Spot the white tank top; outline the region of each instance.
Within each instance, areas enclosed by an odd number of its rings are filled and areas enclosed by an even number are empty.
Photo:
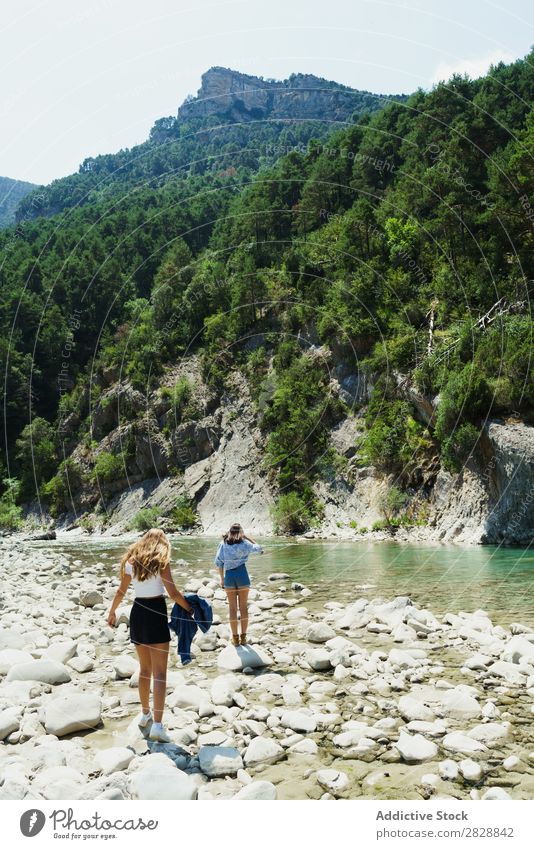
[[[125,573],[132,576],[131,582],[135,591],[135,597],[144,597],[144,598],[161,595],[165,595],[165,588],[160,574],[143,581],[139,581],[133,574],[132,564],[128,561],[125,565]]]

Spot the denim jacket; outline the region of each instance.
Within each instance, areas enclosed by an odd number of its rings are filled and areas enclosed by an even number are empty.
[[[245,564],[248,558],[251,553],[263,553],[263,548],[258,544],[252,543],[245,539],[232,545],[222,541],[219,545],[214,562],[217,567],[223,568],[225,573],[230,570],[236,568]]]

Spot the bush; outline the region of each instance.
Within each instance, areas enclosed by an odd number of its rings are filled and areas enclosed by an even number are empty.
[[[92,481],[99,484],[108,483],[114,480],[122,478],[125,474],[124,461],[123,455],[115,455],[104,451],[97,455],[92,473]]]
[[[445,440],[442,447],[442,459],[444,467],[451,472],[458,472],[469,457],[475,447],[480,435],[480,430],[470,423],[464,423]]]
[[[68,458],[60,464],[57,474],[41,486],[40,493],[41,497],[48,503],[50,511],[53,516],[57,516],[63,510],[67,509],[72,498],[72,493],[76,491],[80,488],[83,481],[83,476],[80,467],[70,458]]]
[[[57,467],[58,458],[55,446],[55,436],[53,428],[45,419],[38,417],[29,424],[25,426],[16,442],[17,453],[16,457],[20,474],[20,494],[23,500],[34,498],[41,484],[51,476]]]
[[[0,499],[0,529],[6,531],[13,531],[18,529],[22,522],[22,512],[20,507],[16,504],[16,500],[19,494],[20,488],[20,482],[13,478],[5,478],[3,482],[5,490]]]
[[[390,525],[388,521],[384,520],[378,520],[373,523],[372,527],[372,531],[378,531],[385,530],[390,528]]]
[[[180,423],[182,420],[198,418],[200,412],[196,405],[192,400],[193,386],[186,377],[182,377],[177,382],[173,388],[164,387],[161,392],[162,398],[169,398],[171,401],[171,410],[176,424]]]
[[[271,511],[273,520],[275,533],[280,534],[290,534],[302,532],[309,528],[313,520],[313,512],[303,498],[295,492],[291,492],[280,496]]]
[[[160,509],[153,507],[140,509],[129,525],[129,530],[146,531],[156,526],[160,517]]]
[[[173,525],[179,529],[189,529],[195,526],[198,521],[198,516],[193,502],[185,496],[181,496],[178,500],[175,507],[172,511],[170,515]]]
[[[378,501],[378,506],[387,524],[389,525],[393,524],[394,516],[406,506],[408,496],[400,490],[398,486],[394,485],[385,492],[380,494]]]

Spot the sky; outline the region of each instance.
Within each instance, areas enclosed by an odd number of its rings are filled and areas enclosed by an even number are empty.
[[[75,171],[85,157],[125,149],[145,140],[156,118],[174,114],[186,96],[198,92],[201,74],[214,64],[281,80],[294,72],[312,73],[357,88],[379,93],[409,93],[420,87],[426,89],[455,72],[466,72],[473,78],[485,73],[491,63],[524,57],[534,44],[534,11],[531,0],[293,0],[40,0],[2,0],[0,31],[0,175],[42,184]]]

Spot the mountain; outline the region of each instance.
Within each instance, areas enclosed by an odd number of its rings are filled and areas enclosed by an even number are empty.
[[[6,177],[0,177],[0,227],[7,226],[15,221],[15,215],[17,207],[22,199],[29,193],[36,188],[35,184]]]
[[[178,110],[178,119],[225,117],[230,121],[299,120],[314,120],[345,123],[353,116],[366,111],[374,111],[391,100],[406,99],[404,94],[390,97],[357,90],[308,74],[293,74],[286,80],[278,81],[245,74],[221,67],[213,67],[202,75],[202,83],[196,97],[188,99]]]
[[[179,117],[157,122],[149,140],[137,149],[87,161],[79,173],[46,188],[42,216],[21,215],[18,226],[0,231],[1,365],[7,455],[0,506],[0,527],[16,527],[21,506],[34,501],[33,515],[98,529],[159,523],[218,532],[236,510],[246,524],[285,533],[421,534],[423,538],[503,543],[530,542],[534,534],[534,372],[532,368],[534,251],[531,199],[534,195],[534,54],[509,65],[499,64],[477,81],[460,76],[335,126],[311,118],[283,119],[287,96],[299,91],[316,98],[315,84],[255,82],[215,69]],[[332,115],[339,114],[346,90],[333,86]],[[233,80],[230,99],[216,81]],[[300,114],[316,114],[308,99]],[[206,114],[216,103],[223,113]]]
[[[295,74],[283,82],[268,81],[224,68],[212,68],[202,76],[202,85],[196,98],[189,98],[179,109],[176,117],[164,117],[156,121],[145,143],[110,154],[85,159],[76,174],[56,180],[25,198],[18,207],[17,220],[54,215],[69,208],[112,198],[118,194],[144,187],[158,188],[167,183],[197,175],[215,174],[229,170],[243,177],[273,163],[291,149],[305,148],[311,139],[322,140],[334,129],[354,122],[360,115],[378,110],[391,100],[406,100],[406,95],[390,97],[355,90],[309,75]]]

